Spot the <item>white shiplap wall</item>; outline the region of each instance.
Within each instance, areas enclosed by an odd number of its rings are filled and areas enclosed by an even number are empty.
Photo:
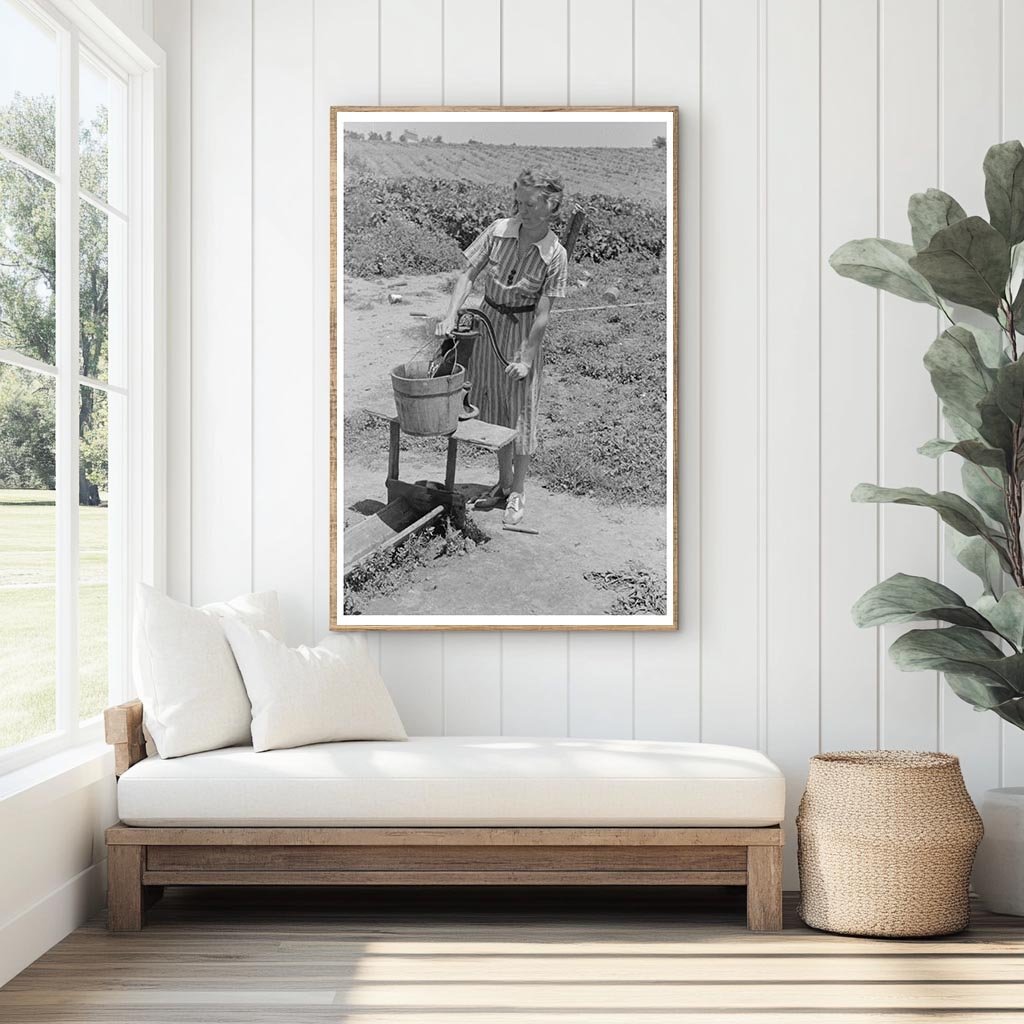
[[[678,634],[388,634],[370,639],[412,732],[590,735],[698,739],[760,746],[784,767],[795,809],[808,756],[820,749],[885,746],[939,747],[962,755],[972,791],[1024,780],[1024,741],[993,717],[974,714],[927,674],[900,675],[884,661],[884,638],[852,628],[848,606],[874,579],[900,569],[957,578],[934,519],[922,511],[852,506],[847,495],[857,481],[956,486],[913,449],[936,431],[937,413],[920,360],[936,326],[934,314],[837,279],[824,265],[828,253],[848,238],[879,233],[906,238],[905,201],[911,192],[939,184],[982,212],[981,158],[995,139],[1024,135],[1023,72],[1011,42],[1024,32],[1024,5],[998,0],[190,0],[155,0],[155,37],[171,53],[170,578],[175,595],[201,603],[255,587],[281,591],[292,641],[313,641],[327,624],[328,109],[331,104],[677,104],[681,111],[681,629]]]

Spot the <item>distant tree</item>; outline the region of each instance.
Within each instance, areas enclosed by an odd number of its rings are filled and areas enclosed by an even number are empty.
[[[386,130],[384,137],[384,141],[388,142],[392,142],[392,133],[390,130]]]
[[[441,135],[439,134],[434,137],[433,141],[436,143],[443,143],[443,139]]]
[[[52,379],[4,365],[0,367],[0,488],[53,490],[55,486],[55,464],[54,433],[55,425],[54,388]]]
[[[368,131],[367,139],[370,141],[382,141],[382,136],[378,133],[372,130]]]
[[[45,362],[55,363],[56,224],[53,185],[11,161],[0,161],[0,272],[0,343]],[[108,303],[108,238],[106,214],[83,201],[79,217],[79,371],[86,376],[103,378],[107,369]],[[53,467],[52,399],[48,399],[49,422],[42,411],[38,389],[7,385],[0,393],[0,427],[4,435],[3,476],[8,476],[12,459],[24,458],[26,466]],[[17,92],[9,104],[0,107],[0,142],[45,167],[55,166],[55,111],[53,97],[29,97]],[[81,462],[79,501],[95,504],[97,489],[107,487],[106,420],[96,415],[97,391],[80,387],[79,436],[83,451],[91,447],[95,457]],[[107,150],[108,120],[106,108],[100,108],[95,120],[80,130],[80,181],[83,189],[98,197],[107,195]],[[37,486],[51,487],[36,469]],[[39,415],[23,415],[17,404]]]
[[[666,138],[663,136],[656,136],[653,140],[652,144],[653,148],[666,148]]]
[[[351,139],[358,140],[364,140],[364,136],[363,133],[354,130],[346,129],[344,131],[344,136]]]

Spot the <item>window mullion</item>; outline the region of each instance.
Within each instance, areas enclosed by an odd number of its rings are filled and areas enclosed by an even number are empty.
[[[76,30],[60,31],[60,92],[57,121],[58,140],[57,239],[57,559],[58,610],[57,621],[57,727],[68,735],[77,732],[79,716],[79,667],[78,634],[79,383],[79,245],[78,40]]]

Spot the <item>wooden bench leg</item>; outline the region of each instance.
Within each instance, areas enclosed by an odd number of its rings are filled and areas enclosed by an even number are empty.
[[[782,927],[782,848],[778,846],[749,846],[747,850],[747,925],[749,930],[761,932],[780,931]]]
[[[108,929],[114,932],[137,931],[142,929],[145,905],[145,895],[142,880],[144,853],[144,846],[115,844],[108,846]]]

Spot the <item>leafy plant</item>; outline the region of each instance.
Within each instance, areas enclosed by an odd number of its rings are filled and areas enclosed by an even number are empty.
[[[665,614],[667,601],[667,578],[665,574],[651,571],[638,562],[630,560],[624,568],[603,572],[595,571],[584,573],[584,578],[601,588],[615,592],[616,599],[608,610],[608,614]]]
[[[346,176],[343,198],[345,219],[345,255],[347,272],[363,276],[390,275],[397,272],[409,272],[413,268],[383,269],[371,255],[376,248],[393,249],[396,261],[402,259],[404,241],[390,241],[398,223],[419,229],[427,245],[466,248],[491,221],[511,213],[510,188],[506,185],[478,183],[457,178],[387,177],[351,174]],[[662,260],[665,253],[665,213],[648,202],[615,196],[570,192],[564,197],[561,214],[552,227],[562,236],[566,219],[577,203],[587,210],[587,216],[573,258],[598,263],[633,255],[646,259]],[[451,265],[449,252],[442,253],[434,266],[417,266],[418,273],[444,269]]]
[[[971,604],[947,586],[922,577],[897,574],[871,588],[854,604],[853,618],[860,627],[916,621],[939,621],[939,628],[912,629],[893,642],[888,653],[900,670],[941,670],[955,694],[979,710],[988,710],[1024,729],[1024,557],[1021,540],[1022,486],[1024,482],[1024,360],[1017,344],[1024,321],[1024,147],[1018,140],[991,146],[983,162],[988,219],[968,215],[956,200],[937,188],[913,195],[908,205],[913,245],[878,238],[849,241],[833,253],[829,262],[838,273],[913,301],[934,305],[949,322],[923,357],[951,436],[927,441],[918,451],[934,459],[953,453],[961,459],[964,496],[943,490],[933,495],[915,487],[890,488],[862,482],[852,493],[854,502],[905,504],[933,509],[953,531],[955,558],[981,581],[982,596]],[[966,306],[994,320],[994,328],[955,320],[953,306]]]

